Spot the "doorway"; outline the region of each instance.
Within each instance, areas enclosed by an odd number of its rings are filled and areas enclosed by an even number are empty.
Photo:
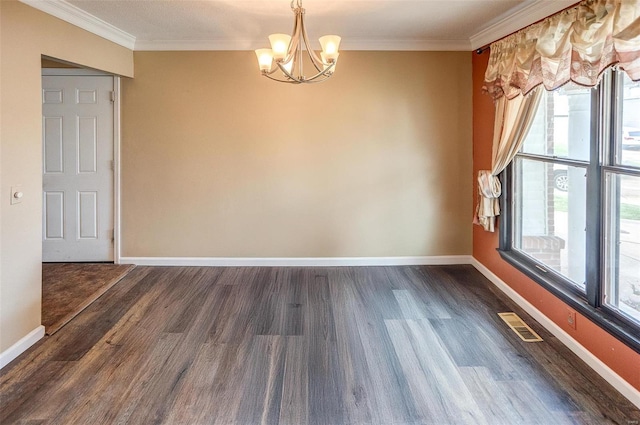
[[[42,80],[43,124],[43,262],[114,262],[114,107],[115,97],[113,76],[80,69],[44,69]]]
[[[42,88],[43,210],[43,278],[42,321],[48,335],[53,334],[125,276],[134,267],[114,264],[118,257],[117,223],[118,209],[119,95],[119,79],[115,76],[43,59]]]

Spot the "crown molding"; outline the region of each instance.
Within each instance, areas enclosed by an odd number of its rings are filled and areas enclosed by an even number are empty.
[[[341,51],[355,51],[359,50],[368,51],[471,51],[471,45],[469,40],[351,40],[344,40],[341,46]],[[257,40],[143,40],[137,39],[135,45],[134,51],[226,51],[251,50],[265,43],[263,39]]]
[[[376,40],[356,39],[349,39],[343,41],[341,45],[341,50],[362,50],[385,51],[467,51],[471,50],[471,45],[469,40],[462,39],[454,40],[386,40],[380,39]]]
[[[415,51],[470,51],[486,45],[575,4],[576,0],[531,0],[506,15],[498,17],[486,27],[466,40],[344,40],[342,50]],[[214,50],[253,50],[252,46],[264,45],[263,40],[141,40],[63,0],[18,0],[21,2],[129,49],[139,51],[181,51]]]
[[[223,51],[252,50],[250,46],[257,45],[254,40],[164,40],[147,40],[137,39],[134,48],[135,51]],[[266,44],[264,41],[260,44]]]
[[[18,0],[21,2],[48,14],[81,28],[101,37],[127,48],[133,50],[137,39],[132,35],[102,20],[63,0]]]
[[[469,38],[472,50],[482,47],[547,17],[578,3],[574,0],[533,0],[514,10],[513,9],[505,16],[498,17],[495,22],[490,22],[488,26]]]

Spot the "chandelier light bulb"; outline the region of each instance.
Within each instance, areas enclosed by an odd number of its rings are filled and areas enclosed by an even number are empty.
[[[325,55],[326,59],[330,61],[337,60],[339,53],[338,51],[341,39],[341,37],[334,35],[327,35],[319,38],[319,40],[322,47],[322,50]]]
[[[269,36],[269,38],[271,44],[271,48],[273,52],[273,57],[276,61],[280,61],[285,59],[287,55],[291,38],[291,36],[286,34],[273,34]]]
[[[256,55],[259,63],[260,70],[266,72],[270,71],[272,66],[273,56],[272,49],[264,48],[255,50]]]

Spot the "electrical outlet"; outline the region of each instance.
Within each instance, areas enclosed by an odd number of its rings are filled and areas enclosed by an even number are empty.
[[[575,330],[576,330],[576,313],[575,311],[571,309],[567,309],[567,323],[569,326],[571,328]]]

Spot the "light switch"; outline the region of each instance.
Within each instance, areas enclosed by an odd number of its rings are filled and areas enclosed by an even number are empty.
[[[21,185],[11,186],[11,205],[21,203],[24,196]]]

